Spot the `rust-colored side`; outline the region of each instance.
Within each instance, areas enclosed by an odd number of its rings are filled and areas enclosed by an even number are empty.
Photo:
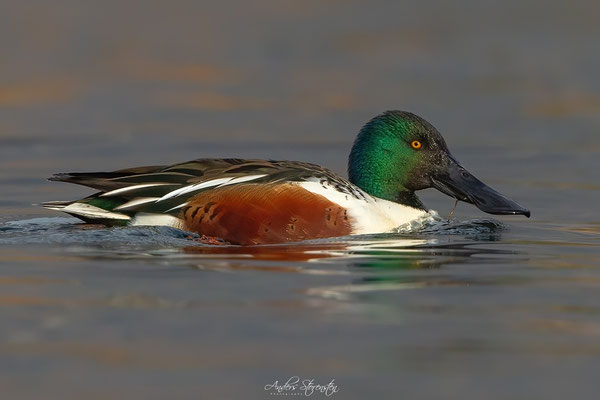
[[[281,184],[240,184],[204,191],[192,198],[182,210],[181,217],[185,224],[185,229],[203,235],[221,238],[231,243],[244,245],[274,243],[349,235],[353,231],[346,209],[320,195],[311,192],[297,185],[286,183]]]

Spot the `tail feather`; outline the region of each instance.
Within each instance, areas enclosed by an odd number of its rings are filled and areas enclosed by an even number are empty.
[[[41,204],[41,206],[47,209],[62,211],[68,206],[72,204],[74,202],[72,201],[49,201]]]
[[[58,173],[48,178],[48,180],[72,183],[90,187],[104,191],[112,190],[128,186],[131,183],[115,181],[116,179],[131,176],[156,173],[164,169],[164,166],[147,166],[143,167],[131,168],[108,172]]]
[[[49,201],[41,204],[41,206],[45,208],[64,212],[81,219],[86,222],[91,223],[100,223],[110,225],[127,223],[127,222],[131,221],[131,217],[123,213],[115,212],[101,208],[85,202],[79,201]]]
[[[179,186],[187,184],[190,180],[194,179],[194,176],[179,172],[164,172],[160,170],[155,170],[147,173],[133,174],[128,170],[116,172],[77,173],[63,173],[55,174],[47,179],[51,181],[57,181],[77,184],[89,187],[105,192],[121,189],[136,185],[147,184],[166,185]]]
[[[58,173],[48,178],[49,181],[57,181],[77,184],[103,191],[109,191],[125,187],[129,185],[128,183],[111,181],[111,175],[107,173]]]

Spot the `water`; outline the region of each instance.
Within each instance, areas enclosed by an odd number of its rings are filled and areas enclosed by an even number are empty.
[[[262,399],[277,398],[263,387],[296,376],[325,384],[334,379],[339,391],[330,398],[562,399],[595,397],[600,359],[600,207],[600,97],[597,2],[473,2],[294,2],[146,3],[104,2],[94,5],[62,0],[51,5],[4,2],[0,16],[0,41],[3,51],[0,78],[0,386],[4,398]],[[60,171],[93,171],[225,156],[302,160],[322,164],[343,174],[353,136],[367,119],[388,108],[408,109],[424,116],[442,132],[457,159],[482,180],[531,209],[533,218],[490,216],[462,203],[450,223],[438,222],[419,231],[258,247],[206,246],[188,239],[185,233],[169,228],[105,228],[81,225],[74,219],[30,205],[85,196],[89,189],[44,181],[45,177]],[[446,217],[454,201],[430,189],[420,194],[425,203]]]

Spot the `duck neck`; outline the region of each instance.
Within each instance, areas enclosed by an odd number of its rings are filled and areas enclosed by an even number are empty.
[[[401,186],[390,187],[381,183],[365,174],[355,174],[349,173],[349,177],[350,182],[359,187],[372,196],[415,208],[425,210],[427,210],[414,191],[409,190]]]
[[[396,197],[395,202],[409,206],[417,209],[426,210],[424,205],[414,192],[408,191],[398,192]]]
[[[371,195],[375,197],[391,201],[419,209],[425,210],[425,207],[414,191],[407,189],[397,177],[390,174],[389,164],[382,160],[370,157],[368,158],[353,151],[350,157],[348,172],[349,181]]]
[[[419,209],[426,209],[416,195],[414,191],[407,188],[408,179],[407,175],[413,167],[409,157],[399,157],[398,152],[403,150],[397,148],[398,137],[379,126],[381,122],[376,120],[372,120],[364,126],[354,142],[348,161],[348,171],[349,181],[373,196]]]

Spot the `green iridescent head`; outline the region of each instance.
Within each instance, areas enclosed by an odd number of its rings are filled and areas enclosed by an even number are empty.
[[[349,157],[348,172],[350,181],[373,196],[419,208],[424,208],[414,191],[434,187],[453,198],[474,204],[483,211],[494,214],[521,214],[529,216],[529,211],[484,184],[463,168],[452,156],[441,134],[429,123],[422,118],[409,112],[399,111],[387,111],[369,121],[360,131],[354,143]]]

